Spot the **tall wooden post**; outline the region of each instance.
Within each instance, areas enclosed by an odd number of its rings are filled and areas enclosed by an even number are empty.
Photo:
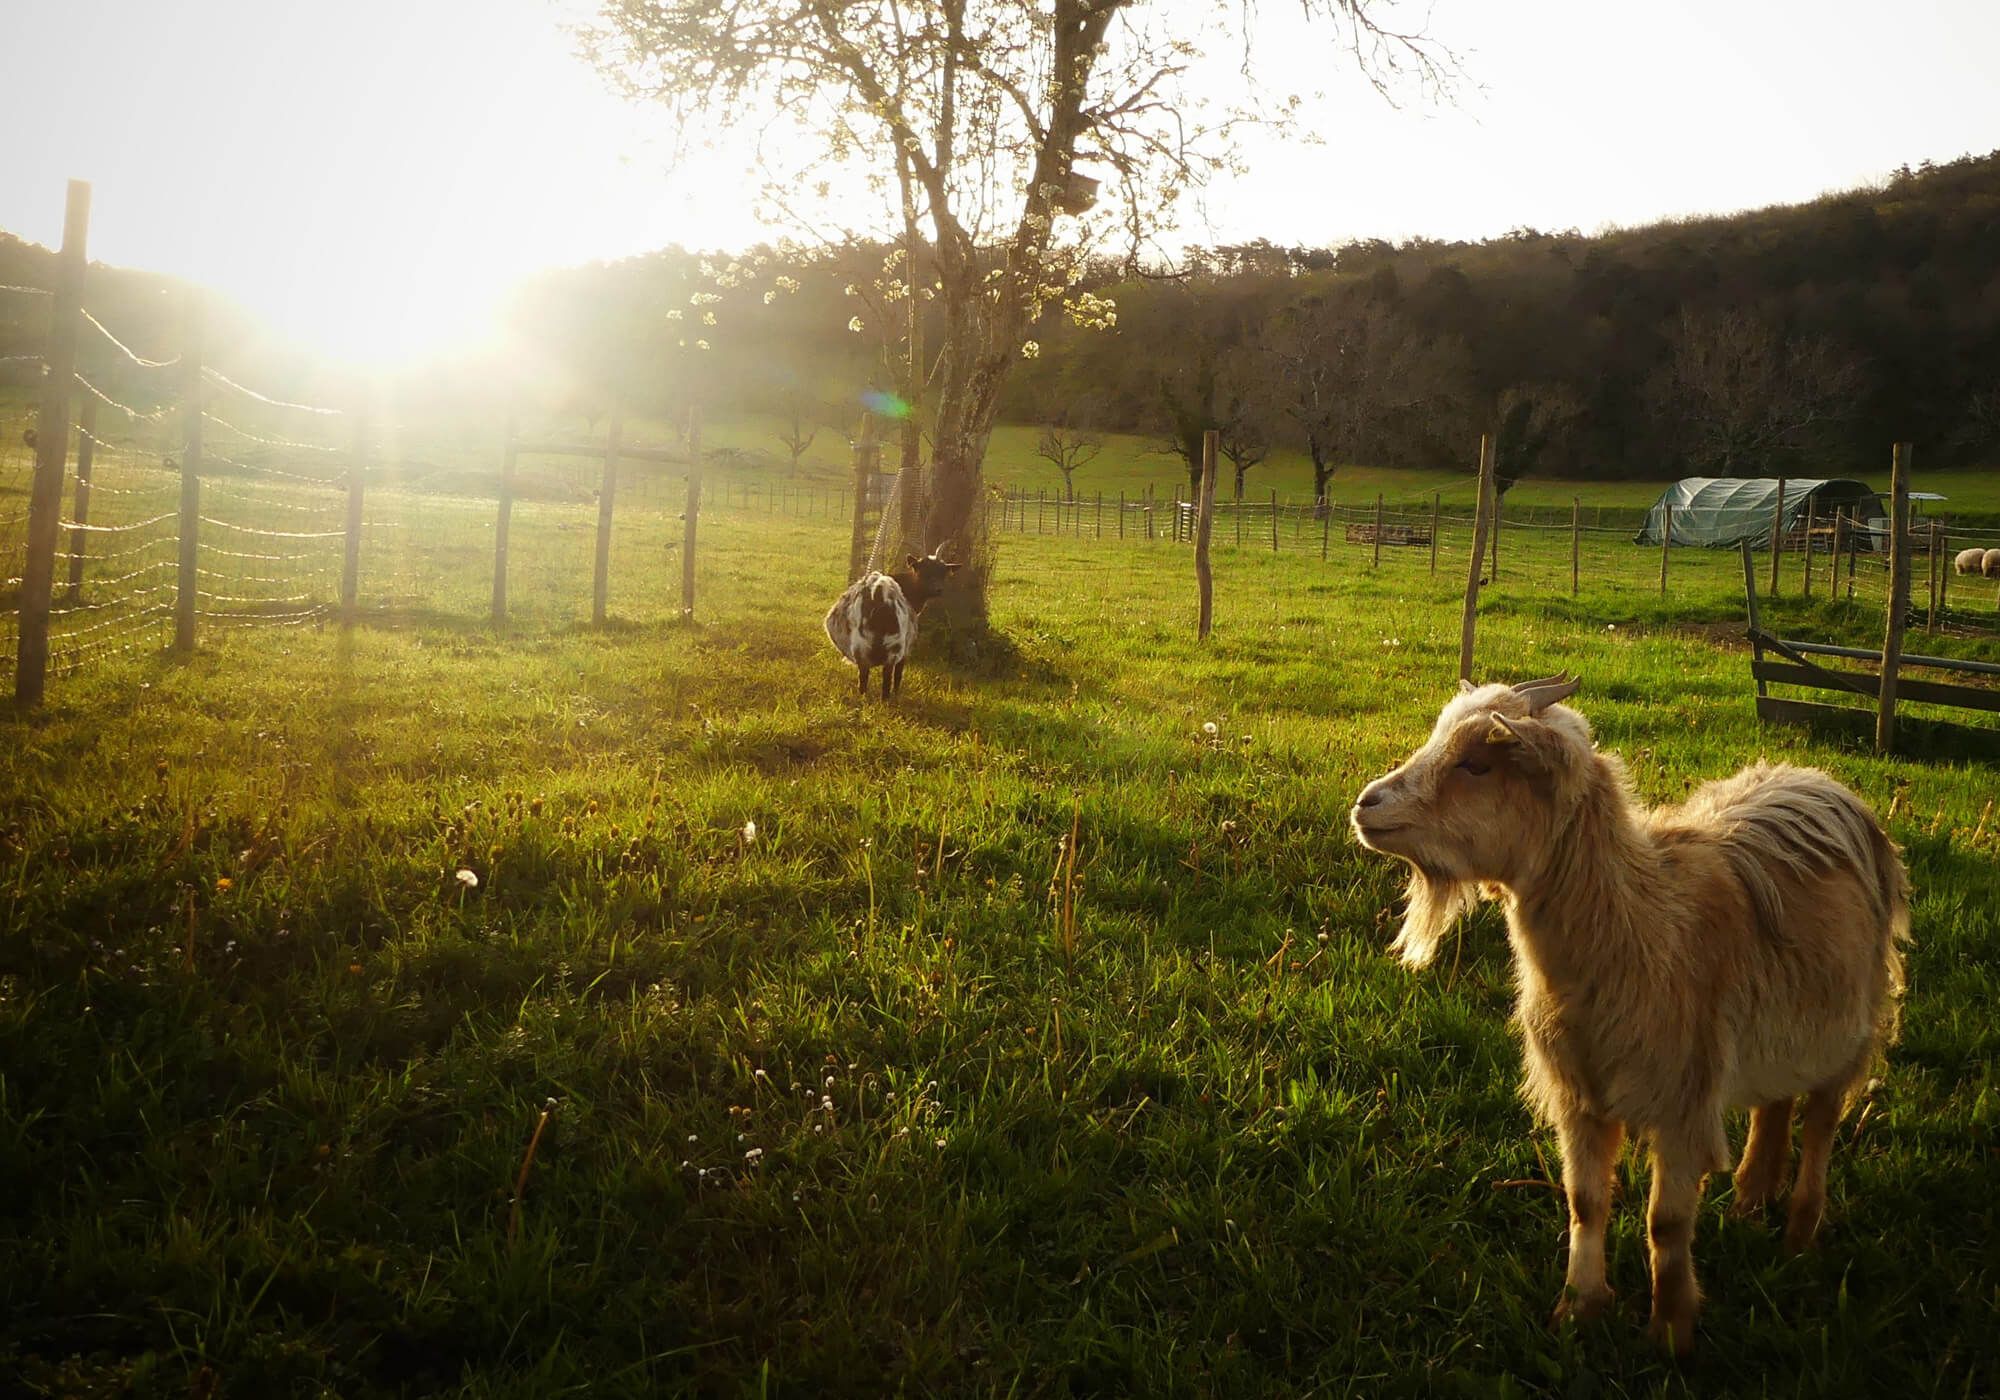
[[[354,416],[347,476],[347,503],[340,597],[342,626],[352,626],[357,611],[359,570],[362,539],[367,418],[365,410],[358,410]]]
[[[1437,571],[1440,526],[1441,522],[1441,492],[1434,491],[1433,507],[1431,515],[1430,574],[1435,575]]]
[[[1784,512],[1786,493],[1786,478],[1779,478],[1771,531],[1769,593],[1775,597],[1779,593],[1780,577],[1780,558],[1782,545]]]
[[[1374,531],[1371,567],[1379,569],[1384,527],[1384,498],[1382,493],[1378,492],[1374,523]]]
[[[182,367],[183,373],[181,486],[179,520],[179,560],[175,617],[175,651],[189,653],[195,646],[199,578],[198,553],[200,470],[203,439],[204,396],[202,366],[204,351],[204,310],[198,290],[187,293]]]
[[[1323,507],[1320,512],[1322,527],[1321,557],[1323,562],[1327,560],[1329,554],[1330,534],[1330,527],[1332,512],[1330,507]]]
[[[1232,502],[1235,521],[1235,546],[1240,550],[1243,543],[1243,529],[1244,503],[1240,495]],[[1208,494],[1205,486],[1204,495]]]
[[[1802,576],[1802,597],[1810,600],[1812,589],[1812,564],[1814,549],[1814,529],[1816,521],[1816,499],[1808,494],[1806,501],[1806,508]]]
[[[848,577],[850,582],[861,576],[868,566],[872,543],[868,530],[869,505],[873,489],[874,420],[872,415],[864,414],[854,443],[852,465],[854,485]],[[684,589],[684,609],[691,607],[692,586]],[[692,483],[700,465],[696,462],[691,467],[690,482]]]
[[[1838,601],[1842,558],[1844,553],[1848,524],[1848,516],[1845,508],[1836,508],[1829,574],[1828,596],[1831,601]]]
[[[1572,598],[1579,596],[1580,586],[1580,540],[1581,518],[1580,497],[1573,497],[1572,522]]]
[[[1118,513],[1117,517],[1118,527],[1118,539],[1122,541],[1125,537],[1126,511],[1126,501],[1125,492],[1121,489],[1119,493]]]
[[[506,619],[508,604],[507,592],[511,519],[518,450],[518,417],[510,414],[506,421],[498,500],[495,541],[495,555],[491,610],[493,623],[502,623]]]
[[[1890,529],[1890,578],[1874,749],[1885,754],[1893,747],[1899,664],[1903,644],[1910,580],[1910,549],[1908,485],[1911,444],[1898,442],[1893,448]]]
[[[36,463],[31,485],[25,569],[19,599],[16,699],[23,706],[39,705],[44,695],[49,654],[49,622],[70,426],[70,401],[75,389],[75,355],[84,284],[91,189],[87,182],[71,180],[67,188],[63,239],[57,262],[50,328],[44,356],[44,377],[36,430]]]
[[[593,579],[593,624],[602,624],[607,620],[608,602],[608,581],[614,507],[622,433],[622,416],[615,412],[611,419],[599,494],[599,506]]]
[[[1195,528],[1195,562],[1199,597],[1198,640],[1204,640],[1210,635],[1212,620],[1212,573],[1209,555],[1219,449],[1219,431],[1210,429],[1204,433],[1200,501]]]
[[[1494,439],[1490,433],[1481,436],[1478,492],[1475,516],[1473,548],[1470,553],[1469,572],[1463,608],[1459,665],[1459,679],[1470,681],[1472,673],[1477,607],[1482,567],[1485,561],[1486,542],[1494,475]]]
[[[66,602],[73,606],[80,601],[88,544],[88,525],[95,442],[94,433],[97,403],[95,396],[86,393],[81,398],[79,413],[75,492],[71,518],[78,528],[72,530],[69,546],[70,553]]]
[[[1103,493],[1101,489],[1096,493],[1094,539],[1101,540],[1103,535],[1102,524]]]
[[[701,414],[698,406],[690,410],[689,445],[689,462],[682,557],[682,618],[692,621],[696,598],[695,572],[699,515],[701,502],[702,474]],[[872,436],[864,418],[862,457],[864,462],[869,458]]]
[[[1673,511],[1671,499],[1663,503],[1663,517],[1662,548],[1660,570],[1660,591],[1663,598],[1667,594]]]

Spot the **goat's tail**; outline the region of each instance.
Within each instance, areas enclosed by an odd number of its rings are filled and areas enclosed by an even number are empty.
[[[1882,965],[1882,986],[1876,1010],[1876,1049],[1878,1053],[1894,1043],[1900,1031],[1901,1004],[1906,988],[1905,949],[1912,941],[1909,880],[1899,848],[1871,814],[1872,843],[1880,902],[1883,910],[1881,955]]]

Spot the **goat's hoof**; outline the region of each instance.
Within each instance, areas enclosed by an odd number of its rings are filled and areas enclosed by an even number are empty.
[[[1652,1343],[1678,1360],[1685,1360],[1693,1354],[1695,1342],[1695,1313],[1690,1311],[1681,1316],[1669,1316],[1655,1312],[1649,1321],[1647,1332]]]
[[[1765,1214],[1776,1201],[1778,1194],[1774,1191],[1747,1190],[1739,1188],[1727,1214],[1736,1219],[1755,1219]]]
[[[1817,1233],[1818,1221],[1803,1222],[1795,1219],[1789,1223],[1783,1239],[1782,1250],[1785,1256],[1795,1256],[1804,1252],[1812,1246]]]
[[[1551,1327],[1559,1328],[1567,1322],[1585,1323],[1606,1313],[1616,1301],[1616,1291],[1607,1286],[1599,1290],[1584,1295],[1566,1287],[1553,1310],[1550,1320]]]

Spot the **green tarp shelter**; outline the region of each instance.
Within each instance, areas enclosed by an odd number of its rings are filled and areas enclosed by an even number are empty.
[[[1636,542],[1659,544],[1667,506],[1671,504],[1672,544],[1677,546],[1734,547],[1746,540],[1754,546],[1768,546],[1781,483],[1777,478],[1685,478],[1669,486],[1649,512]],[[1886,528],[1887,522],[1878,494],[1863,482],[1849,479],[1785,478],[1783,484],[1783,531],[1788,534],[1805,527],[1809,501],[1814,519],[1830,526],[1836,511],[1845,510],[1854,518]],[[1859,548],[1872,549],[1873,532],[1863,532]]]

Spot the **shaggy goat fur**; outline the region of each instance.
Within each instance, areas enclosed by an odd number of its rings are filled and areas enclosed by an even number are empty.
[[[1788,1211],[1787,1248],[1809,1244],[1823,1213],[1828,1152],[1848,1097],[1895,1034],[1909,921],[1906,877],[1896,848],[1859,797],[1820,771],[1762,763],[1701,787],[1681,806],[1647,810],[1634,799],[1620,760],[1596,750],[1584,716],[1558,703],[1576,688],[1559,677],[1520,686],[1467,687],[1444,708],[1425,747],[1363,792],[1351,815],[1359,840],[1412,866],[1409,910],[1394,948],[1411,965],[1430,963],[1456,917],[1482,894],[1504,902],[1517,980],[1527,1102],[1560,1139],[1572,1243],[1560,1317],[1593,1313],[1609,1300],[1603,1245],[1614,1159],[1626,1131],[1651,1142],[1653,1177],[1649,1216],[1654,1337],[1684,1353],[1691,1345],[1699,1297],[1691,1261],[1692,1226],[1705,1174],[1729,1165],[1723,1110],[1752,1107],[1750,1138],[1735,1174],[1737,1210],[1760,1210],[1781,1192],[1794,1098],[1805,1096],[1800,1164]]]
[[[906,568],[890,575],[871,571],[848,586],[835,602],[824,619],[825,630],[836,649],[859,668],[861,696],[867,696],[870,668],[882,667],[881,695],[885,701],[900,691],[902,672],[917,637],[917,618],[926,603],[939,593],[961,565],[944,561],[935,554],[923,557],[907,555]]]

